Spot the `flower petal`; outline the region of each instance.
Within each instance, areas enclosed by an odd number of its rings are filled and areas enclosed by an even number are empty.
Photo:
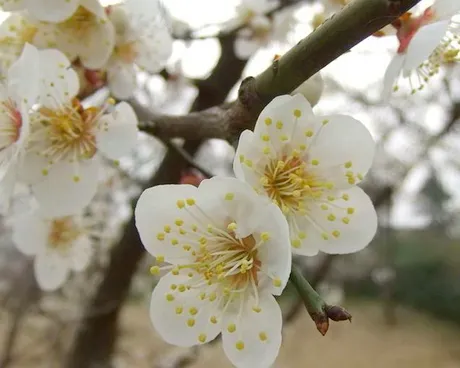
[[[406,54],[401,54],[397,53],[394,57],[389,64],[384,75],[383,84],[384,84],[382,94],[384,99],[388,99],[390,96],[396,81],[400,75],[402,71],[403,65],[405,62]]]
[[[261,271],[258,276],[259,280],[259,288],[267,287],[271,294],[280,296],[288,281],[291,270],[291,246],[289,234],[289,228],[285,218],[279,207],[273,204],[269,204],[266,208],[265,212],[259,218],[259,222],[256,228],[256,232],[254,235],[256,243],[261,242],[261,237],[264,233],[269,236],[269,240],[264,242],[258,249],[257,257],[261,264]],[[266,282],[266,285],[261,285],[262,282]],[[277,279],[277,283],[272,281]],[[265,278],[268,274],[268,279]]]
[[[279,96],[272,100],[262,111],[256,123],[254,130],[254,134],[262,140],[265,135],[269,136],[273,149],[280,157],[286,145],[295,146],[305,143],[305,131],[308,129],[316,129],[311,125],[316,123],[310,104],[302,94],[297,94],[293,96],[285,95]]]
[[[71,261],[71,268],[75,271],[80,272],[87,268],[90,262],[93,252],[92,244],[90,238],[87,236],[80,236],[72,245],[70,250],[69,257]]]
[[[134,68],[132,64],[118,63],[113,62],[108,69],[107,75],[108,85],[110,90],[114,97],[121,99],[126,99],[133,96],[133,94],[136,88],[136,74]]]
[[[417,68],[426,60],[427,60],[432,53],[441,42],[447,31],[449,26],[449,21],[442,21],[433,23],[420,28],[415,35],[409,44],[406,54],[407,55],[403,66],[403,71],[406,75]]]
[[[318,102],[323,92],[324,88],[324,82],[320,72],[318,72],[304,82],[293,91],[292,95],[299,93],[303,95],[307,99],[311,106],[315,106]]]
[[[165,341],[171,344],[187,347],[208,342],[214,339],[219,333],[221,328],[220,323],[220,315],[218,315],[218,300],[212,302],[207,298],[200,298],[201,290],[200,288],[181,289],[180,287],[189,285],[193,278],[189,278],[186,274],[173,275],[170,273],[161,278],[154,290],[152,295],[150,307],[150,315],[152,323],[156,330]],[[213,315],[216,319],[214,324],[210,319]]]
[[[215,219],[214,223],[218,226],[226,226],[225,222],[234,221],[237,225],[235,233],[238,238],[243,238],[253,234],[261,218],[269,209],[270,202],[266,198],[258,196],[249,185],[235,178],[225,177],[215,177],[203,180],[200,184],[198,197],[200,207],[207,213],[210,218]]]
[[[136,115],[130,105],[126,102],[122,102],[117,104],[113,112],[102,117],[99,122],[99,129],[96,135],[97,147],[106,157],[113,159],[117,159],[127,154],[136,146],[138,129],[137,126],[138,123]]]
[[[39,93],[39,78],[40,74],[39,65],[39,53],[36,47],[26,43],[22,52],[18,60],[12,65],[8,71],[8,86],[9,92],[14,98],[17,104],[24,103],[28,106],[35,104]]]
[[[52,217],[57,217],[64,216],[76,213],[89,204],[95,194],[97,189],[100,165],[100,161],[96,156],[91,159],[78,164],[78,176],[79,180],[75,181],[76,173],[76,168],[72,163],[64,162],[58,162],[51,167],[47,176],[44,176],[42,180],[33,184],[32,187],[33,192],[40,206],[40,210],[46,215]]]
[[[2,3],[1,7],[3,11],[8,11],[6,12],[22,10],[26,7],[26,4],[27,0],[3,0]]]
[[[448,0],[436,0],[432,6],[431,7],[431,8],[434,12],[437,19],[445,19],[453,17],[455,15],[460,12],[460,2],[456,1]]]
[[[305,241],[299,249],[292,248],[294,253],[302,254],[302,247],[312,246],[326,253],[333,254],[344,254],[356,252],[366,247],[373,238],[377,229],[377,216],[373,205],[370,199],[364,191],[360,187],[355,187],[345,191],[337,192],[331,201],[315,202],[310,204],[308,217],[302,219],[298,218],[297,225],[306,235]]]
[[[56,290],[62,286],[68,278],[70,269],[69,270],[69,265],[64,259],[54,252],[45,252],[37,255],[34,262],[34,272],[38,284],[41,289],[47,291],[52,291]]]
[[[224,317],[222,333],[224,350],[227,356],[234,365],[240,368],[269,367],[273,364],[278,354],[281,344],[282,338],[281,334],[282,324],[282,317],[280,308],[274,297],[268,294],[262,294],[259,299],[259,303],[260,313],[253,310],[255,301],[251,299],[245,305],[239,319],[237,313],[226,313]],[[228,325],[234,325],[235,329],[229,329]]]
[[[28,12],[34,16],[37,20],[56,23],[61,22],[70,17],[76,10],[79,4],[80,0],[68,0],[64,1],[60,0],[26,0]]]
[[[77,74],[71,66],[70,62],[63,53],[55,49],[40,50],[40,74],[42,78],[42,86],[41,103],[47,107],[55,109],[66,103],[76,96],[79,90],[79,82]]]
[[[271,155],[264,155],[264,149],[267,148],[271,151],[271,147],[269,142],[262,142],[251,130],[245,130],[240,136],[234,159],[233,165],[234,173],[237,178],[246,182],[256,190],[260,190],[262,186],[260,182],[260,175],[258,171],[263,171],[268,162]]]
[[[168,263],[177,263],[181,260],[187,260],[191,259],[190,252],[194,249],[187,250],[182,247],[191,240],[185,235],[180,234],[180,227],[175,224],[178,219],[182,221],[188,227],[192,224],[198,224],[195,218],[186,210],[177,206],[177,201],[181,200],[184,201],[188,198],[196,198],[197,194],[197,188],[191,185],[159,185],[148,189],[143,192],[138,201],[135,210],[135,216],[136,226],[143,244],[147,251],[154,256],[162,255]]]
[[[13,230],[12,235],[13,241],[19,251],[20,251],[26,255],[34,255],[43,253],[46,250],[49,231],[49,225],[45,220],[34,213],[30,213],[30,214],[19,216],[14,220],[12,230]]]
[[[306,168],[326,182],[332,182],[336,188],[347,188],[361,181],[371,167],[373,161],[375,150],[375,143],[368,129],[359,121],[349,116],[343,115],[333,115],[329,116],[317,117],[324,124],[317,134],[313,135],[310,147],[307,151],[305,159],[310,166]],[[313,161],[315,165],[311,165]]]
[[[87,69],[98,69],[104,67],[111,55],[115,44],[115,30],[113,24],[107,20],[104,20],[93,26],[91,30],[87,32],[88,36],[86,40],[81,40],[77,43],[81,62]]]

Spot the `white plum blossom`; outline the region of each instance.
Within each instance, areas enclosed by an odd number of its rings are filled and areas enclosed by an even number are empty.
[[[172,52],[172,45],[173,41],[166,23],[161,19],[160,6],[157,0],[129,0],[119,5],[108,7],[109,18],[114,25],[116,32],[116,44],[112,55],[106,67],[107,72],[108,86],[115,97],[124,99],[132,96],[136,86],[136,66],[150,73],[157,73],[163,68]]]
[[[81,3],[84,6],[92,1],[90,0],[15,0],[0,0],[0,7],[5,11],[13,11],[26,10],[35,18],[41,21],[56,22],[60,22],[70,17],[76,10]]]
[[[320,251],[332,254],[339,254],[355,252],[362,249],[372,240],[377,228],[377,217],[371,201],[361,188],[356,186],[371,166],[375,148],[375,144],[371,135],[364,125],[351,117],[343,115],[315,116],[310,105],[303,95],[298,94],[294,96],[285,95],[277,97],[262,111],[256,123],[254,132],[247,130],[241,134],[234,162],[234,169],[236,177],[247,182],[261,195],[267,197],[280,207],[289,224],[292,249],[294,253],[311,256],[316,255]]]
[[[269,12],[275,10],[279,5],[279,0],[241,0],[241,3],[237,7],[237,18],[240,24],[247,24],[255,16],[259,16],[264,15]]]
[[[34,269],[35,277],[40,288],[46,291],[52,291],[61,287],[67,280],[71,271],[80,272],[88,267],[93,252],[91,227],[88,223],[88,218],[78,215],[55,218],[48,218],[35,209],[32,213],[18,216],[12,221],[13,235],[13,241],[19,251],[29,256],[34,256]]]
[[[37,102],[39,90],[39,68],[37,62],[38,50],[27,43],[22,53],[17,61],[12,64],[8,71],[5,81],[0,83],[0,209],[2,212],[8,209],[11,195],[13,194],[19,167],[22,165],[29,134],[29,110],[33,104]]]
[[[54,48],[64,52],[71,61],[75,61],[78,58],[85,67],[91,69],[98,69],[103,67],[107,62],[112,53],[115,42],[115,32],[113,24],[109,20],[105,10],[97,0],[82,0],[78,7],[72,15],[64,20],[56,23],[48,22],[36,22],[37,32],[34,38],[34,43],[41,48]]]
[[[423,88],[428,79],[438,73],[442,65],[452,63],[460,60],[459,54],[460,48],[459,38],[460,34],[459,23],[452,18],[460,12],[460,2],[451,0],[437,0],[432,6],[427,8],[420,16],[412,16],[409,12],[401,17],[393,24],[397,29],[397,36],[399,43],[397,53],[388,66],[384,78],[384,86],[383,95],[388,98],[392,90],[398,90],[398,80],[401,74],[405,78],[409,79],[412,94]]]
[[[138,128],[136,115],[128,103],[121,102],[112,109],[111,103],[101,107],[84,107],[76,97],[79,87],[77,73],[70,67],[70,63],[62,53],[57,50],[41,50],[40,55],[40,64],[41,88],[40,105],[31,115],[31,132],[21,178],[32,185],[32,190],[44,213],[49,216],[62,216],[71,214],[87,205],[95,194],[98,182],[99,171],[101,167],[100,153],[112,160],[116,160],[129,152],[136,145]],[[107,113],[108,108],[113,111]]]
[[[20,56],[26,43],[32,44],[35,35],[38,29],[25,17],[19,14],[12,14],[0,24],[0,74],[4,76],[7,72],[9,68]]]
[[[151,267],[152,274],[170,270],[159,281],[152,294],[150,313],[153,326],[166,342],[180,346],[192,346],[209,342],[222,332],[224,352],[236,367],[269,367],[275,360],[281,344],[282,317],[280,309],[273,295],[280,295],[288,280],[291,268],[291,257],[288,226],[279,208],[254,192],[251,187],[235,178],[214,178],[201,181],[198,188],[191,185],[162,185],[148,189],[141,195],[135,210],[136,225],[145,248],[161,263],[165,262],[170,265]]]

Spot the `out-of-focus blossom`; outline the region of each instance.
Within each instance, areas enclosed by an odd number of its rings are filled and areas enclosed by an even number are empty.
[[[136,66],[150,73],[159,72],[165,65],[172,52],[172,38],[166,23],[159,15],[160,6],[157,0],[127,0],[126,2],[108,8],[109,18],[116,28],[116,41],[114,50],[106,68],[109,88],[115,97],[123,99],[132,96],[136,85]]]
[[[256,123],[254,132],[247,130],[241,134],[234,162],[234,169],[236,177],[247,182],[261,195],[267,197],[281,208],[287,219],[290,228],[291,242],[294,253],[311,256],[316,255],[320,251],[333,254],[339,254],[356,252],[367,246],[374,236],[377,228],[377,217],[372,202],[362,189],[356,186],[362,179],[371,166],[375,148],[374,140],[365,126],[351,117],[343,115],[315,116],[310,105],[303,95],[299,94],[293,96],[285,95],[277,97],[262,111]]]
[[[38,210],[26,215],[18,216],[13,223],[13,241],[17,248],[23,253],[34,257],[34,272],[38,285],[42,290],[51,291],[58,289],[67,281],[71,270],[78,272],[83,271],[89,264],[93,251],[91,237],[93,233],[87,219],[80,215],[55,218],[44,217]]]

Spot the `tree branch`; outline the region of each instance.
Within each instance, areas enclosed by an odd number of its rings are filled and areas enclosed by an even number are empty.
[[[151,134],[167,138],[180,137],[188,139],[197,139],[214,138],[231,139],[240,134],[243,130],[253,128],[256,120],[262,109],[276,96],[290,93],[298,86],[334,60],[368,37],[396,19],[421,0],[355,0],[339,12],[335,14],[264,71],[255,78],[248,78],[241,84],[238,100],[230,104],[226,104],[183,116],[152,115],[150,121],[142,125],[141,129]]]

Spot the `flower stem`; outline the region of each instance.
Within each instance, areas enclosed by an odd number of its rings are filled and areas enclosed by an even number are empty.
[[[338,306],[331,306],[327,304],[304,277],[299,268],[294,264],[291,271],[290,280],[295,287],[301,298],[310,316],[314,322],[318,330],[323,336],[327,333],[329,326],[329,319],[336,321],[351,320],[351,314],[343,308]]]

